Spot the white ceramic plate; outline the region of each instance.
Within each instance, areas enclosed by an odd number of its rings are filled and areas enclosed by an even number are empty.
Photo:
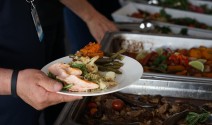
[[[61,91],[57,93],[68,95],[77,96],[94,96],[107,94],[122,90],[123,89],[132,84],[138,81],[141,77],[143,73],[143,68],[139,62],[134,59],[127,56],[126,55],[122,61],[125,64],[121,67],[120,72],[121,70],[122,74],[117,74],[115,81],[118,83],[116,86],[109,88],[105,90],[103,90],[92,92],[79,92]],[[59,62],[68,63],[72,61],[72,59],[67,56],[62,58],[61,58],[54,61],[48,64],[41,69],[43,72],[47,74],[48,72],[48,67],[53,64]]]

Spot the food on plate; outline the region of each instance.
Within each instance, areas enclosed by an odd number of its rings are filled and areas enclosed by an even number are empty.
[[[116,75],[117,73],[121,74],[121,72],[119,69],[124,65],[121,61],[122,58],[123,60],[123,55],[119,55],[123,52],[119,51],[120,52],[109,54],[112,55],[107,57],[103,57],[104,53],[99,49],[101,48],[99,43],[90,43],[81,49],[75,54],[70,56],[71,59],[72,57],[72,61],[66,64],[66,63],[61,62],[55,63],[49,66],[48,68],[49,74],[47,75],[52,78],[57,80],[63,84],[64,85],[63,89],[65,90],[77,92],[86,92],[102,90],[107,89],[109,88],[117,85],[117,82],[115,81]]]
[[[63,82],[64,83],[70,84],[71,85],[67,88],[71,91],[86,91],[91,89],[95,89],[99,87],[99,85],[93,82],[91,82],[85,79],[81,79],[80,76],[82,73],[82,71],[81,70],[77,68],[73,68],[68,65],[69,64],[60,63],[56,63],[52,65],[49,68],[49,72],[50,72],[55,75],[56,79],[57,79]]]
[[[104,56],[103,50],[102,52],[101,49],[101,45],[97,43],[91,42],[83,48],[79,50],[76,54],[78,56],[86,56],[90,57],[99,56],[100,58]]]

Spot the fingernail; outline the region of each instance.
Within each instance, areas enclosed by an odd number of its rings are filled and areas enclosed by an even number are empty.
[[[62,88],[62,84],[60,83],[55,83],[54,85],[54,89],[56,92],[61,90]]]

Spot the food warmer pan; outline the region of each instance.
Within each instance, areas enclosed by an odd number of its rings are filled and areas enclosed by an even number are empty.
[[[163,97],[177,98],[181,99],[190,100],[197,100],[198,102],[205,101],[212,103],[212,79],[200,78],[186,77],[171,75],[164,74],[148,73],[144,73],[144,75],[135,83],[120,91],[120,92],[126,94],[141,95],[149,95],[154,96],[159,95]],[[203,45],[208,47],[212,47],[212,41],[208,39],[204,39],[184,38],[178,37],[149,35],[143,34],[128,33],[120,32],[114,33],[107,33],[104,38],[101,44],[102,44],[103,50],[107,52],[114,52],[120,49],[122,44],[118,42],[115,42],[112,40],[118,37],[125,38],[129,43],[134,41],[142,43],[145,49],[155,49],[155,48],[167,46],[173,49],[178,48],[186,48],[188,49],[193,47],[197,47]],[[67,103],[61,112],[54,125],[81,125],[77,122],[83,119],[79,119],[83,114],[84,109],[87,103],[92,97],[84,97],[83,99],[78,101]],[[126,48],[126,43],[125,46]],[[139,48],[134,48],[137,49]]]

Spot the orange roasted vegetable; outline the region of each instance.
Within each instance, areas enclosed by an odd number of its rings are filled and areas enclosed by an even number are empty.
[[[201,49],[202,56],[203,58],[208,60],[212,60],[212,48],[204,48],[206,49]]]
[[[212,68],[212,60],[210,60],[205,63],[205,64],[211,66]]]
[[[103,55],[103,51],[101,51],[101,45],[98,43],[91,42],[83,48],[78,51],[80,52],[77,52],[77,55],[88,56],[90,57],[99,56],[100,58],[103,57],[104,53]]]
[[[191,57],[193,57],[199,59],[202,57],[202,54],[200,50],[201,49],[193,48],[191,50],[190,48],[189,55]]]
[[[182,75],[186,76],[187,72],[187,70],[182,70],[184,71],[178,72],[177,71],[176,75]]]
[[[185,69],[185,67],[181,65],[172,65],[174,66],[170,65],[167,67],[167,72],[173,73],[180,72],[184,71]]]
[[[202,74],[203,76],[208,78],[212,78],[212,73],[210,72],[208,73],[204,73]]]

